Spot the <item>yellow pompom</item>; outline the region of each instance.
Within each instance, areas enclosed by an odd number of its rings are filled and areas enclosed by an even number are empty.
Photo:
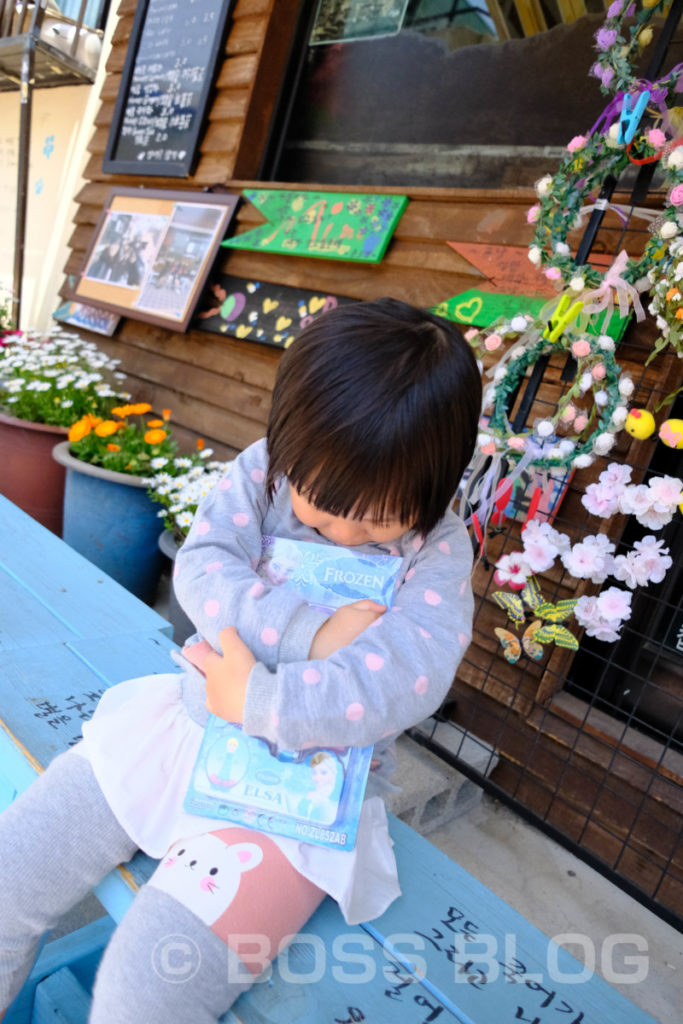
[[[638,439],[645,439],[651,436],[657,427],[652,413],[645,409],[631,409],[628,415],[625,424],[626,431],[634,437]]]
[[[659,436],[663,443],[672,448],[679,449],[683,449],[683,419],[669,419],[663,423],[659,431]]]
[[[637,42],[639,47],[643,48],[647,46],[652,40],[653,36],[653,32],[651,28],[645,27],[639,34],[637,38]]]

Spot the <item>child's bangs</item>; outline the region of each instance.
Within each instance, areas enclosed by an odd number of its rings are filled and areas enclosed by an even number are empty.
[[[406,480],[403,464],[395,467],[390,465],[374,466],[369,462],[350,458],[350,451],[345,459],[337,454],[311,466],[310,459],[305,458],[287,474],[290,483],[318,510],[337,516],[370,519],[374,526],[397,520],[411,527],[421,518],[423,496],[415,485],[414,478]]]

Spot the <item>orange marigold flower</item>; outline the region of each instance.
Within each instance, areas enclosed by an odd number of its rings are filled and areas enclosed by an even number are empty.
[[[101,417],[95,416],[87,412],[82,418],[71,425],[68,432],[68,438],[70,442],[74,443],[79,441],[89,434],[101,421]]]
[[[144,440],[147,444],[152,445],[161,443],[166,438],[167,434],[165,430],[159,429],[150,429],[144,435]]]
[[[151,404],[147,403],[137,403],[129,406],[131,414],[140,415],[144,415],[148,413],[152,410]]]
[[[677,293],[678,293],[678,289],[675,287],[671,287],[666,294],[666,300],[670,302]]]
[[[103,438],[110,436],[118,431],[121,425],[113,420],[104,420],[95,427],[95,431],[96,435]]]
[[[171,410],[167,408],[162,410],[162,415],[163,419],[167,421],[171,418]]]
[[[119,451],[121,450],[119,445],[111,442],[107,444],[107,450],[115,452],[115,451]]]
[[[147,428],[164,428],[164,419],[153,419],[147,421]]]
[[[203,450],[205,446],[205,442],[202,438],[198,438],[196,442],[196,447],[198,451],[199,451]]]
[[[683,307],[679,307],[677,310],[675,315],[677,319],[683,319]]]
[[[121,418],[125,418],[133,412],[134,407],[130,405],[123,405],[111,409],[111,413]]]

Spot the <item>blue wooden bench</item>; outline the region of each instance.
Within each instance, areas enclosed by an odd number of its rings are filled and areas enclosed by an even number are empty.
[[[333,901],[326,900],[298,939],[275,962],[270,978],[254,986],[224,1018],[226,1024],[341,1024],[347,1022],[425,1024],[455,1020],[464,1024],[604,1024],[653,1024],[657,1023],[534,927],[498,897],[398,819],[390,819],[404,894],[379,920],[352,928],[346,925]],[[75,742],[103,689],[127,677],[171,670],[169,624],[5,499],[0,499],[0,807],[6,806],[60,752]],[[154,869],[154,862],[141,854],[106,878],[96,891],[108,915],[44,946],[32,974],[5,1018],[5,1024],[86,1024],[92,983],[101,953],[137,889]]]

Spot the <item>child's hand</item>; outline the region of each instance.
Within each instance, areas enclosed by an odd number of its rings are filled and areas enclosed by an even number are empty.
[[[222,656],[212,650],[207,656],[203,665],[206,676],[207,706],[210,712],[230,722],[242,723],[244,705],[249,674],[256,660],[252,653],[242,640],[234,627],[229,627],[220,631],[219,640],[223,652]]]
[[[318,630],[313,639],[309,653],[309,659],[325,659],[337,650],[348,645],[387,610],[386,606],[368,599],[364,599],[338,608]]]

